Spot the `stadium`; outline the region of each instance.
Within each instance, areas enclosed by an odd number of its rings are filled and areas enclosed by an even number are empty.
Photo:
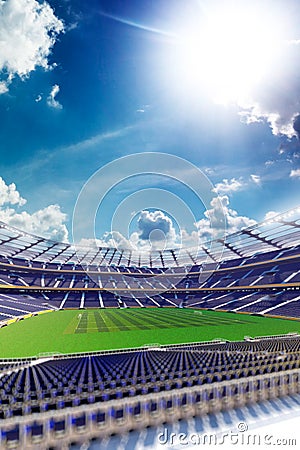
[[[300,209],[298,208],[204,245],[199,248],[173,249],[140,253],[112,248],[79,248],[32,235],[2,223],[0,227],[0,321],[1,371],[0,380],[1,448],[67,448],[91,441],[195,417],[199,417],[297,393],[300,389],[300,267]]]
[[[298,0],[259,1],[207,0],[1,0],[0,5],[0,387],[0,450],[175,450],[221,446],[224,450],[241,449],[298,448],[300,440],[300,107],[300,17]]]

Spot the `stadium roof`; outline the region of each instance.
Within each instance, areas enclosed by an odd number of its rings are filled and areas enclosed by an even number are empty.
[[[165,267],[188,266],[205,263],[215,263],[223,260],[241,257],[248,257],[258,253],[263,253],[292,247],[300,244],[300,207],[275,216],[268,220],[242,230],[233,234],[229,234],[222,239],[208,241],[194,248],[180,248],[151,251],[140,251],[136,250],[106,247],[84,247],[71,244],[58,242],[34,235],[0,222],[0,256],[8,258],[18,258],[30,261],[61,264],[79,264],[83,266],[108,266]]]

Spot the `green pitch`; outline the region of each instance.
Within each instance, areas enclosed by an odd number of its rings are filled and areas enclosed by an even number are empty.
[[[171,308],[129,308],[122,309],[66,310],[51,312],[22,320],[0,329],[0,358],[33,356],[45,353],[71,353],[114,349],[131,348],[154,344],[175,344],[204,341],[216,339],[240,340],[247,336],[255,336],[283,334],[290,332],[300,332],[300,321],[246,315],[214,311]]]

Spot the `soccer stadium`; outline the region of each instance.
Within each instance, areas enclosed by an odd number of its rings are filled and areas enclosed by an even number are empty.
[[[190,449],[259,450],[300,448],[300,75],[300,0],[1,0],[0,9],[0,450],[175,450]]]
[[[107,439],[111,436],[224,411],[263,401],[298,393],[300,389],[300,268],[300,209],[295,209],[271,219],[195,249],[153,251],[146,254],[109,248],[78,248],[32,235],[2,223],[0,229],[0,280],[1,410],[1,447],[6,448],[71,448],[87,440]],[[220,246],[224,249],[221,261],[215,262]]]

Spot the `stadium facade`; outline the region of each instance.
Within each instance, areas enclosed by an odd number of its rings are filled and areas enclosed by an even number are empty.
[[[1,446],[5,448],[29,448],[67,447],[73,442],[80,442],[186,418],[238,407],[263,400],[300,392],[300,207],[236,233],[195,248],[142,252],[113,248],[81,248],[31,235],[4,224],[0,223],[0,390]],[[70,321],[59,337],[61,345],[56,353],[51,346],[51,334],[65,314],[70,314]],[[42,317],[53,317],[54,328],[43,329],[36,341],[28,330],[33,329]],[[101,343],[116,330],[120,336],[130,336],[129,345],[124,337],[122,346]],[[246,332],[241,339],[226,338],[226,325],[234,333],[235,327]],[[9,355],[9,339],[16,342],[29,340]],[[153,342],[144,339],[152,332]],[[73,342],[75,348],[71,351],[68,342]]]

